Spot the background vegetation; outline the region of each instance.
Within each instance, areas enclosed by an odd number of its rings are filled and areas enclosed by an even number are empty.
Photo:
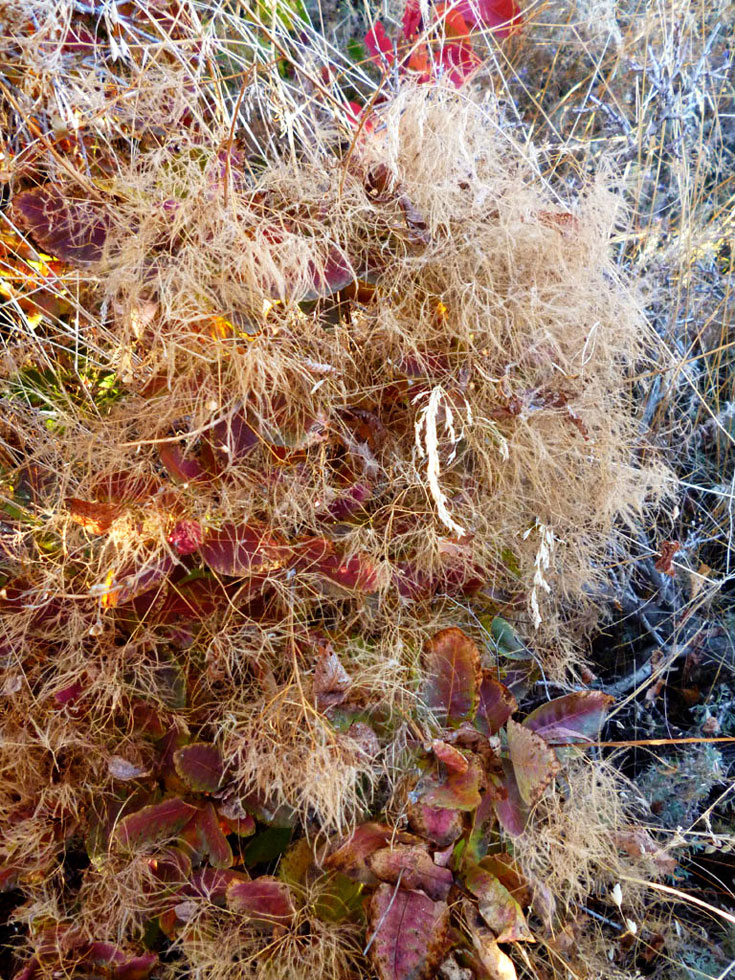
[[[735,964],[732,891],[732,620],[733,370],[731,351],[734,126],[731,5],[470,2],[443,4],[104,3],[25,0],[0,9],[2,146],[0,460],[0,973],[21,980],[41,978],[419,977],[721,977]]]

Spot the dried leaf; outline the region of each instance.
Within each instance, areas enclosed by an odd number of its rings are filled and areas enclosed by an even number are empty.
[[[143,767],[137,765],[120,756],[112,755],[108,761],[108,771],[113,778],[123,781],[127,781],[135,779],[147,774],[147,770]]]
[[[345,699],[346,693],[351,683],[351,676],[346,672],[333,649],[330,643],[320,644],[318,651],[318,657],[315,669],[313,690],[316,698],[317,707],[322,711],[339,704]]]
[[[371,937],[370,958],[381,980],[427,980],[435,975],[435,970],[449,948],[449,910],[446,902],[434,902],[420,891],[409,890],[381,883],[373,895],[368,908],[368,918]]]
[[[210,743],[199,742],[186,745],[176,751],[174,755],[174,763],[177,774],[186,782],[189,787],[197,792],[213,793],[218,789],[222,779],[224,769],[220,750]]]
[[[420,889],[434,901],[441,901],[445,900],[453,883],[453,876],[451,870],[436,865],[424,846],[416,845],[398,845],[379,849],[367,857],[368,866],[378,879],[389,884],[397,884],[400,877],[401,887],[409,889]]]
[[[509,719],[507,724],[508,744],[510,756],[521,799],[529,806],[533,806],[539,799],[560,768],[560,764],[554,751],[542,737],[528,728]]]
[[[73,521],[95,534],[99,535],[107,533],[115,520],[121,515],[123,509],[120,504],[88,501],[72,497],[66,497],[64,503]]]
[[[481,676],[480,656],[476,644],[458,628],[449,628],[439,632],[425,645],[424,662],[427,678],[424,690],[425,701],[443,724],[454,726],[473,717],[476,708]]]

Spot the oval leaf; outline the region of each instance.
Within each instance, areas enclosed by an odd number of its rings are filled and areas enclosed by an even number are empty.
[[[469,868],[465,876],[465,884],[468,890],[477,897],[479,911],[483,919],[495,934],[498,942],[533,941],[533,937],[529,929],[523,912],[519,904],[504,885],[490,872],[479,866]]]
[[[232,883],[227,889],[227,905],[233,911],[248,916],[253,924],[264,926],[287,925],[292,921],[295,911],[288,885],[269,876],[261,876],[255,880]]]
[[[458,628],[449,628],[439,632],[426,644],[424,660],[427,677],[424,695],[427,704],[444,724],[455,726],[473,716],[476,708],[481,675],[480,655],[476,644]]]
[[[124,818],[117,827],[116,836],[121,843],[132,846],[137,845],[150,845],[177,836],[196,813],[196,808],[177,797],[147,806]]]
[[[607,711],[614,701],[613,697],[600,691],[583,691],[569,694],[553,700],[536,708],[523,722],[524,726],[540,735],[547,742],[554,745],[563,745],[572,742],[592,741],[597,738]]]
[[[223,773],[223,763],[219,750],[210,743],[199,742],[187,745],[175,752],[174,757],[174,763],[177,774],[186,782],[189,787],[197,792],[214,793],[219,787]]]
[[[288,556],[288,552],[264,530],[250,525],[237,526],[231,523],[226,523],[218,530],[212,529],[208,531],[200,550],[203,558],[209,568],[219,574],[230,576],[243,576],[266,573],[282,566]]]
[[[435,969],[444,957],[449,947],[449,910],[446,902],[434,902],[421,891],[409,890],[382,883],[372,897],[368,911],[371,938],[370,957],[381,980],[416,980],[435,976]]]
[[[541,736],[509,718],[507,726],[509,752],[521,799],[529,806],[533,806],[541,797],[545,789],[559,770],[560,765],[555,752]]]

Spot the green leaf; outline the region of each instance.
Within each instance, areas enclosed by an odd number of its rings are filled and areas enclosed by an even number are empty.
[[[289,845],[293,831],[291,827],[269,827],[257,834],[248,844],[243,854],[245,865],[251,867],[260,864],[270,863],[281,855]]]

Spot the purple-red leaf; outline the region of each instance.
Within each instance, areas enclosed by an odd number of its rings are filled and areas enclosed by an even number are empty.
[[[553,700],[538,707],[523,721],[525,727],[535,732],[551,745],[562,745],[572,742],[593,741],[598,735],[608,709],[614,701],[613,697],[600,691],[583,691],[569,694]]]
[[[520,837],[524,832],[528,817],[528,811],[521,797],[518,785],[512,764],[509,760],[503,760],[504,777],[499,785],[500,798],[496,800],[495,809],[501,826],[513,837]]]
[[[208,867],[203,867],[191,875],[190,888],[197,894],[216,904],[224,904],[228,887],[234,882],[244,882],[250,880],[247,874],[229,869],[219,869]]]
[[[121,843],[131,846],[140,845],[150,845],[168,839],[176,837],[196,813],[196,808],[177,797],[147,806],[124,818],[117,827],[116,836]]]
[[[100,203],[72,198],[71,191],[63,191],[51,183],[34,189],[22,192],[12,199],[12,212],[16,222],[27,232],[44,251],[66,262],[81,265],[97,262],[101,259],[109,228],[109,218]]]
[[[441,901],[445,900],[453,883],[453,873],[448,869],[436,865],[424,846],[416,845],[399,845],[380,849],[368,857],[367,862],[368,866],[378,879],[389,884],[397,884],[400,878],[401,887],[409,889],[420,889],[434,901]]]
[[[189,519],[182,519],[176,523],[166,539],[180,555],[185,556],[192,554],[199,549],[204,539],[204,533],[201,524],[197,521]]]
[[[213,793],[219,788],[223,773],[223,762],[219,749],[209,743],[200,742],[186,745],[174,753],[174,764],[178,775],[195,791]]]
[[[449,908],[445,902],[434,902],[421,891],[403,889],[384,883],[379,885],[370,902],[368,910],[369,929],[372,940],[370,958],[381,980],[421,980],[435,976],[437,967],[447,952],[449,945]]]
[[[441,847],[445,847],[451,844],[459,838],[464,830],[462,811],[430,806],[420,801],[409,806],[409,825],[422,837]]]
[[[180,834],[181,838],[188,843],[196,855],[202,860],[207,860],[212,867],[222,869],[230,867],[234,860],[231,848],[220,826],[216,812],[211,802],[207,802],[204,807],[198,810],[192,820],[183,829]]]
[[[541,736],[509,718],[507,725],[508,743],[509,752],[521,799],[529,806],[533,806],[540,798],[548,785],[559,770],[560,765],[555,752]]]
[[[480,656],[476,644],[458,628],[449,628],[441,631],[428,641],[425,648],[424,661],[426,674],[425,699],[427,704],[435,713],[443,724],[454,726],[473,717],[476,708],[481,676]]]
[[[517,708],[517,702],[515,698],[505,685],[496,679],[490,671],[483,670],[479,694],[479,701],[474,725],[485,735],[495,735]]]
[[[204,476],[204,470],[197,460],[185,457],[179,447],[174,444],[164,444],[159,449],[159,455],[161,462],[171,477],[179,483],[186,483],[200,479]]]
[[[269,926],[278,925],[288,925],[293,919],[295,912],[290,892],[287,885],[269,876],[261,876],[253,881],[233,882],[227,889],[227,905],[233,911],[248,916],[253,924]]]

